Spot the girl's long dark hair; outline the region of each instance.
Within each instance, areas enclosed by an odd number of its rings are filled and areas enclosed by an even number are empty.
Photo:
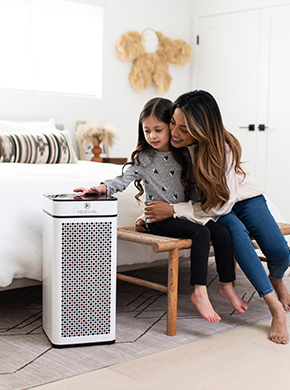
[[[150,145],[148,143],[145,138],[143,128],[143,121],[150,116],[156,117],[156,119],[169,125],[171,117],[172,101],[165,98],[158,97],[149,100],[144,106],[139,116],[138,127],[138,139],[136,148],[131,155],[131,160],[124,165],[122,169],[122,174],[126,166],[136,164],[140,164],[139,155],[144,152],[153,156],[156,150]],[[190,192],[190,186],[191,184],[188,177],[188,165],[187,148],[177,149],[170,145],[170,150],[172,153],[174,158],[182,167],[181,181],[185,189],[185,195],[188,199]],[[134,182],[135,186],[139,192],[134,197],[139,201],[144,192],[144,190],[141,184],[141,179],[138,177]]]
[[[214,207],[221,207],[229,200],[230,194],[226,179],[227,161],[227,149],[226,144],[233,155],[233,163],[236,173],[246,176],[241,166],[241,147],[239,142],[236,137],[227,131],[224,126],[219,108],[215,100],[211,94],[205,91],[199,90],[195,90],[182,95],[174,101],[172,112],[178,107],[183,112],[187,129],[195,140],[196,148],[193,164],[193,171],[197,186],[201,194],[201,206],[204,212]]]

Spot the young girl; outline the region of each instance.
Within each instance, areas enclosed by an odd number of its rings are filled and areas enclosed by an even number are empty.
[[[79,188],[74,189],[75,192],[82,192],[82,196],[88,193],[105,193],[112,194],[118,191],[123,191],[133,180],[138,189],[137,200],[143,193],[143,189],[140,183],[142,179],[145,188],[146,204],[153,201],[162,201],[173,204],[197,197],[192,178],[192,168],[187,149],[176,149],[171,146],[169,125],[171,116],[170,111],[173,103],[169,100],[162,98],[154,98],[147,102],[142,111],[139,118],[139,135],[137,147],[131,155],[131,161],[123,166],[123,175],[112,180],[106,180],[98,186],[89,189]],[[195,287],[190,299],[204,318],[211,322],[218,322],[221,318],[214,310],[209,300],[206,287],[208,258],[211,239],[213,243],[215,251],[217,269],[221,284],[219,290],[221,296],[229,299],[236,310],[242,313],[247,309],[247,303],[239,298],[235,292],[232,283],[235,278],[234,267],[230,238],[227,229],[210,220],[205,227],[184,219],[174,218],[169,218],[153,224],[147,217],[148,229],[150,233],[158,235],[192,239],[191,256],[191,284]],[[128,167],[124,172],[124,166]]]
[[[188,147],[192,157],[195,178],[197,185],[201,192],[201,202],[191,202],[171,205],[151,202],[145,209],[145,213],[150,214],[151,220],[157,221],[166,217],[171,217],[174,213],[180,218],[187,218],[193,221],[204,224],[211,218],[227,228],[231,234],[234,256],[247,277],[267,304],[272,316],[272,322],[269,337],[274,343],[287,344],[289,340],[286,318],[284,310],[290,311],[290,294],[282,279],[285,271],[289,266],[289,247],[267,206],[263,193],[263,189],[245,169],[241,163],[241,148],[237,139],[225,129],[219,108],[213,96],[206,91],[196,90],[182,95],[174,102],[171,121],[171,144],[177,148]],[[265,271],[258,256],[251,243],[249,233],[256,240],[268,261],[269,277]]]

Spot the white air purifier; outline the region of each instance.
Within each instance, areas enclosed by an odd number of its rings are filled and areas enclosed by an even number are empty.
[[[115,341],[116,316],[116,285],[117,221],[117,199],[103,195],[82,198],[76,194],[44,194],[43,253],[43,328],[51,343],[55,346],[77,345],[91,343],[111,343]]]

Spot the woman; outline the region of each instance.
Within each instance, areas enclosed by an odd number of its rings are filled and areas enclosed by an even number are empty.
[[[161,202],[152,202],[145,208],[145,212],[152,222],[171,217],[187,218],[201,224],[205,224],[209,220],[217,221],[230,231],[235,258],[247,277],[267,304],[272,315],[272,321],[269,339],[276,343],[287,344],[289,340],[289,336],[284,309],[290,311],[290,294],[282,279],[285,271],[289,265],[289,247],[274,219],[268,209],[261,187],[241,165],[241,148],[237,139],[224,128],[219,108],[213,96],[207,92],[197,90],[182,95],[174,102],[170,127],[171,131],[171,144],[177,148],[187,146],[191,154],[195,179],[201,195],[201,201],[197,203],[190,202],[171,205]],[[269,279],[249,239],[249,234],[255,239],[268,260]],[[141,230],[142,221],[137,221],[137,229]],[[277,294],[278,300],[275,294],[274,288]]]

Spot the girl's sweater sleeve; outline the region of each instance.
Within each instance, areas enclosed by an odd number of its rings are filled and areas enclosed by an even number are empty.
[[[106,180],[102,182],[102,183],[106,185],[107,189],[107,195],[111,195],[117,192],[121,192],[125,190],[131,182],[135,180],[139,175],[134,166],[129,166],[126,170],[123,175],[122,175],[110,180]]]

